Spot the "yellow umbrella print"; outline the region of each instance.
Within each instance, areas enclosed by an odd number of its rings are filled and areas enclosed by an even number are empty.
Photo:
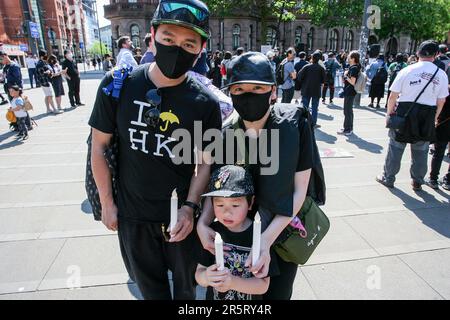
[[[169,123],[171,124],[175,123],[180,124],[180,122],[178,118],[175,114],[174,115],[170,109],[169,112],[165,112],[161,113],[160,118],[165,124],[164,129],[161,125],[159,129],[163,132],[167,131]]]

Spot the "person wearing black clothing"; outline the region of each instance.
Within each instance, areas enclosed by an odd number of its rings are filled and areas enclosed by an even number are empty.
[[[330,104],[333,104],[333,100],[335,91],[335,83],[336,71],[341,68],[340,64],[336,61],[334,52],[330,52],[328,56],[328,61],[324,62],[326,74],[326,80],[323,87],[322,92],[322,103],[325,103],[326,94],[329,87],[330,93]]]
[[[295,91],[294,95],[295,103],[298,103],[298,99],[300,98],[301,94],[300,89],[301,91],[301,84],[299,81],[299,73],[304,66],[308,64],[308,62],[306,60],[306,53],[302,51],[302,52],[299,53],[298,56],[300,59],[296,64],[295,62],[294,68],[297,74],[297,76],[295,80]]]
[[[212,173],[207,193],[202,197],[209,197],[214,205],[214,213],[217,220],[211,224],[210,228],[220,235],[224,245],[228,249],[224,259],[223,271],[221,270],[213,254],[207,250],[202,250],[196,272],[196,280],[202,286],[207,288],[206,300],[262,300],[262,294],[267,292],[271,276],[277,275],[275,259],[271,259],[268,276],[261,279],[255,278],[245,264],[250,255],[253,237],[253,221],[249,216],[254,200],[254,187],[250,172],[243,167],[228,165],[219,168]]]
[[[361,68],[360,61],[360,53],[357,51],[353,51],[349,53],[348,61],[350,66],[348,70],[344,74],[344,128],[337,133],[349,136],[353,133],[353,105],[355,97],[357,93],[354,88]]]
[[[9,93],[9,88],[16,85],[23,89],[22,75],[20,67],[17,63],[10,59],[6,52],[0,51],[0,62],[5,66],[3,72],[5,75],[5,80],[4,89],[8,96],[9,100],[13,100]]]
[[[81,102],[80,97],[80,78],[78,68],[76,63],[73,59],[72,51],[66,49],[64,53],[65,59],[62,64],[63,70],[66,70],[66,76],[68,84],[69,90],[69,94],[68,92],[70,103],[72,108],[79,106],[84,106],[85,104]],[[92,60],[95,61],[95,59]]]
[[[312,123],[313,127],[321,127],[317,123],[318,113],[318,109],[321,93],[322,86],[326,79],[326,75],[325,71],[319,64],[319,62],[321,55],[319,52],[315,52],[312,56],[312,63],[307,65],[303,67],[299,74],[300,77],[299,82],[302,83],[301,90],[303,107],[311,112],[312,116]],[[311,109],[309,105],[311,101]]]
[[[89,124],[92,128],[92,169],[102,208],[102,221],[109,230],[117,231],[123,260],[131,279],[135,281],[145,299],[170,300],[172,296],[167,271],[172,270],[173,299],[195,299],[195,272],[199,247],[196,234],[192,232],[200,198],[208,183],[210,174],[210,153],[204,150],[207,142],[197,143],[192,139],[184,142],[184,133],[194,138],[194,130],[200,134],[210,129],[221,130],[221,114],[218,100],[210,91],[188,75],[209,36],[209,11],[205,4],[197,0],[182,0],[185,7],[174,11],[167,11],[173,0],[161,0],[153,17],[151,31],[153,35],[151,44],[155,57],[155,62],[139,66],[124,80],[118,101],[104,93],[103,88],[112,83],[112,76],[109,72],[100,85]],[[118,139],[118,166],[117,197],[113,198],[112,183],[104,153],[116,131]],[[177,224],[167,231],[171,217],[171,198],[175,190],[178,197]],[[191,153],[195,146],[198,150],[197,157]],[[182,136],[182,151],[177,141]],[[194,163],[195,158],[202,160]],[[186,21],[179,19],[185,17]]]
[[[220,52],[216,51],[210,63],[211,67],[210,74],[212,81],[213,85],[217,87],[218,88],[220,88],[222,83],[222,76],[220,70],[221,70],[221,66],[222,60],[220,57]]]
[[[236,112],[224,125],[224,147],[229,143],[226,139],[231,136],[235,139],[234,146],[238,144],[236,136],[229,135],[227,130],[234,130],[234,135],[239,135],[240,129],[245,130],[248,137],[244,140],[249,147],[243,152],[234,152],[228,160],[229,154],[223,154],[227,164],[248,165],[255,184],[255,198],[258,203],[257,210],[261,216],[262,226],[260,257],[254,266],[249,258],[245,264],[256,277],[263,278],[268,275],[271,258],[270,248],[278,240],[279,236],[300,209],[307,194],[320,203],[325,203],[325,191],[323,171],[308,112],[296,104],[275,104],[272,108],[270,103],[276,96],[276,86],[270,63],[263,53],[249,52],[234,60],[231,67],[230,92]],[[275,253],[275,258],[279,271],[279,275],[271,277],[268,291],[262,297],[266,300],[287,300],[291,298],[298,265],[284,260]],[[205,201],[197,227],[197,232],[204,248],[214,254],[214,231],[209,227],[214,219],[214,215],[211,201]],[[250,148],[264,141],[260,135],[264,130],[260,129],[266,129],[268,140],[265,140],[268,145],[278,145],[279,151],[272,150],[274,168],[262,163],[257,151]],[[252,156],[257,161],[246,161],[244,155]],[[279,133],[279,139],[276,138],[275,132]],[[312,183],[317,187],[311,189]],[[257,139],[256,143],[250,141]]]

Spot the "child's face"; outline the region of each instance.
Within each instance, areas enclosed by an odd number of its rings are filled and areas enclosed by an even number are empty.
[[[229,229],[239,228],[245,220],[247,216],[248,210],[252,208],[248,203],[246,197],[225,198],[223,197],[213,197],[213,204],[215,215],[219,222],[221,223]]]

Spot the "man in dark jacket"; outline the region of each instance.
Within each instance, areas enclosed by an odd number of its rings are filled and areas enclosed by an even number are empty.
[[[318,63],[320,59],[321,55],[318,51],[312,54],[312,63],[307,65],[303,67],[299,74],[300,78],[299,80],[302,84],[301,88],[302,98],[302,103],[304,108],[311,111],[310,112],[312,115],[312,125],[316,128],[321,127],[317,124],[318,112],[319,100],[320,100],[322,84],[325,82],[326,76],[325,71]],[[311,100],[311,109],[309,105]]]
[[[80,78],[78,68],[76,63],[73,59],[72,51],[66,49],[64,52],[65,59],[62,64],[62,68],[67,70],[67,80],[69,88],[69,98],[71,106],[74,108],[78,106],[84,106],[85,104],[80,101]]]
[[[0,63],[4,64],[5,66],[6,72],[4,69],[5,77],[5,81],[4,88],[6,93],[8,94],[9,100],[12,100],[12,98],[9,94],[9,88],[15,85],[20,86],[18,87],[23,88],[22,76],[20,66],[15,62],[11,60],[6,52],[0,51]]]

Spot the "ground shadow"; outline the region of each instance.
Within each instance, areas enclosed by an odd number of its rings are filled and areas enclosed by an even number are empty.
[[[382,153],[383,147],[379,145],[365,140],[361,138],[355,134],[352,134],[352,135],[348,137],[347,142],[356,145],[359,149],[367,151],[371,153],[380,154]]]
[[[439,204],[436,204],[437,207],[436,212],[429,212],[434,207],[427,206],[427,204],[439,202],[445,204],[437,200],[432,194],[428,193],[427,187],[425,185],[423,191],[417,191],[416,193],[424,202],[414,198],[397,188],[389,189],[391,193],[403,201],[403,205],[417,216],[422,222],[424,224],[445,237],[450,238],[450,216],[448,208],[442,207],[438,208]],[[450,200],[450,194],[446,193],[439,189],[438,193],[446,198],[448,204]],[[429,189],[431,193],[434,190]]]
[[[326,121],[330,121],[334,120],[334,117],[330,115],[327,115],[322,113],[318,113],[318,119],[324,120]]]
[[[378,109],[374,109],[366,106],[361,106],[357,107],[353,107],[356,109],[365,110],[369,111],[373,113],[381,116],[384,117],[386,116],[387,109],[382,108]]]
[[[32,117],[31,118],[36,121],[39,120],[43,119],[44,118],[53,116],[56,115],[50,112],[48,113],[42,113]]]
[[[24,142],[18,139],[19,140],[14,140],[4,144],[0,145],[0,150],[4,150],[10,148],[15,147],[19,145],[24,144]]]
[[[7,139],[16,134],[18,133],[14,131],[10,131],[5,133],[4,133],[0,135],[0,142],[1,142]]]
[[[93,214],[93,211],[90,203],[88,199],[85,199],[81,204],[81,208],[82,212],[84,212],[86,214]]]
[[[316,129],[315,132],[315,137],[317,141],[321,141],[330,144],[335,144],[336,140],[337,142],[337,137],[336,137],[325,132],[319,129]]]
[[[329,104],[328,103],[327,108],[334,110],[341,110],[344,108],[340,106],[333,103],[334,104]]]

